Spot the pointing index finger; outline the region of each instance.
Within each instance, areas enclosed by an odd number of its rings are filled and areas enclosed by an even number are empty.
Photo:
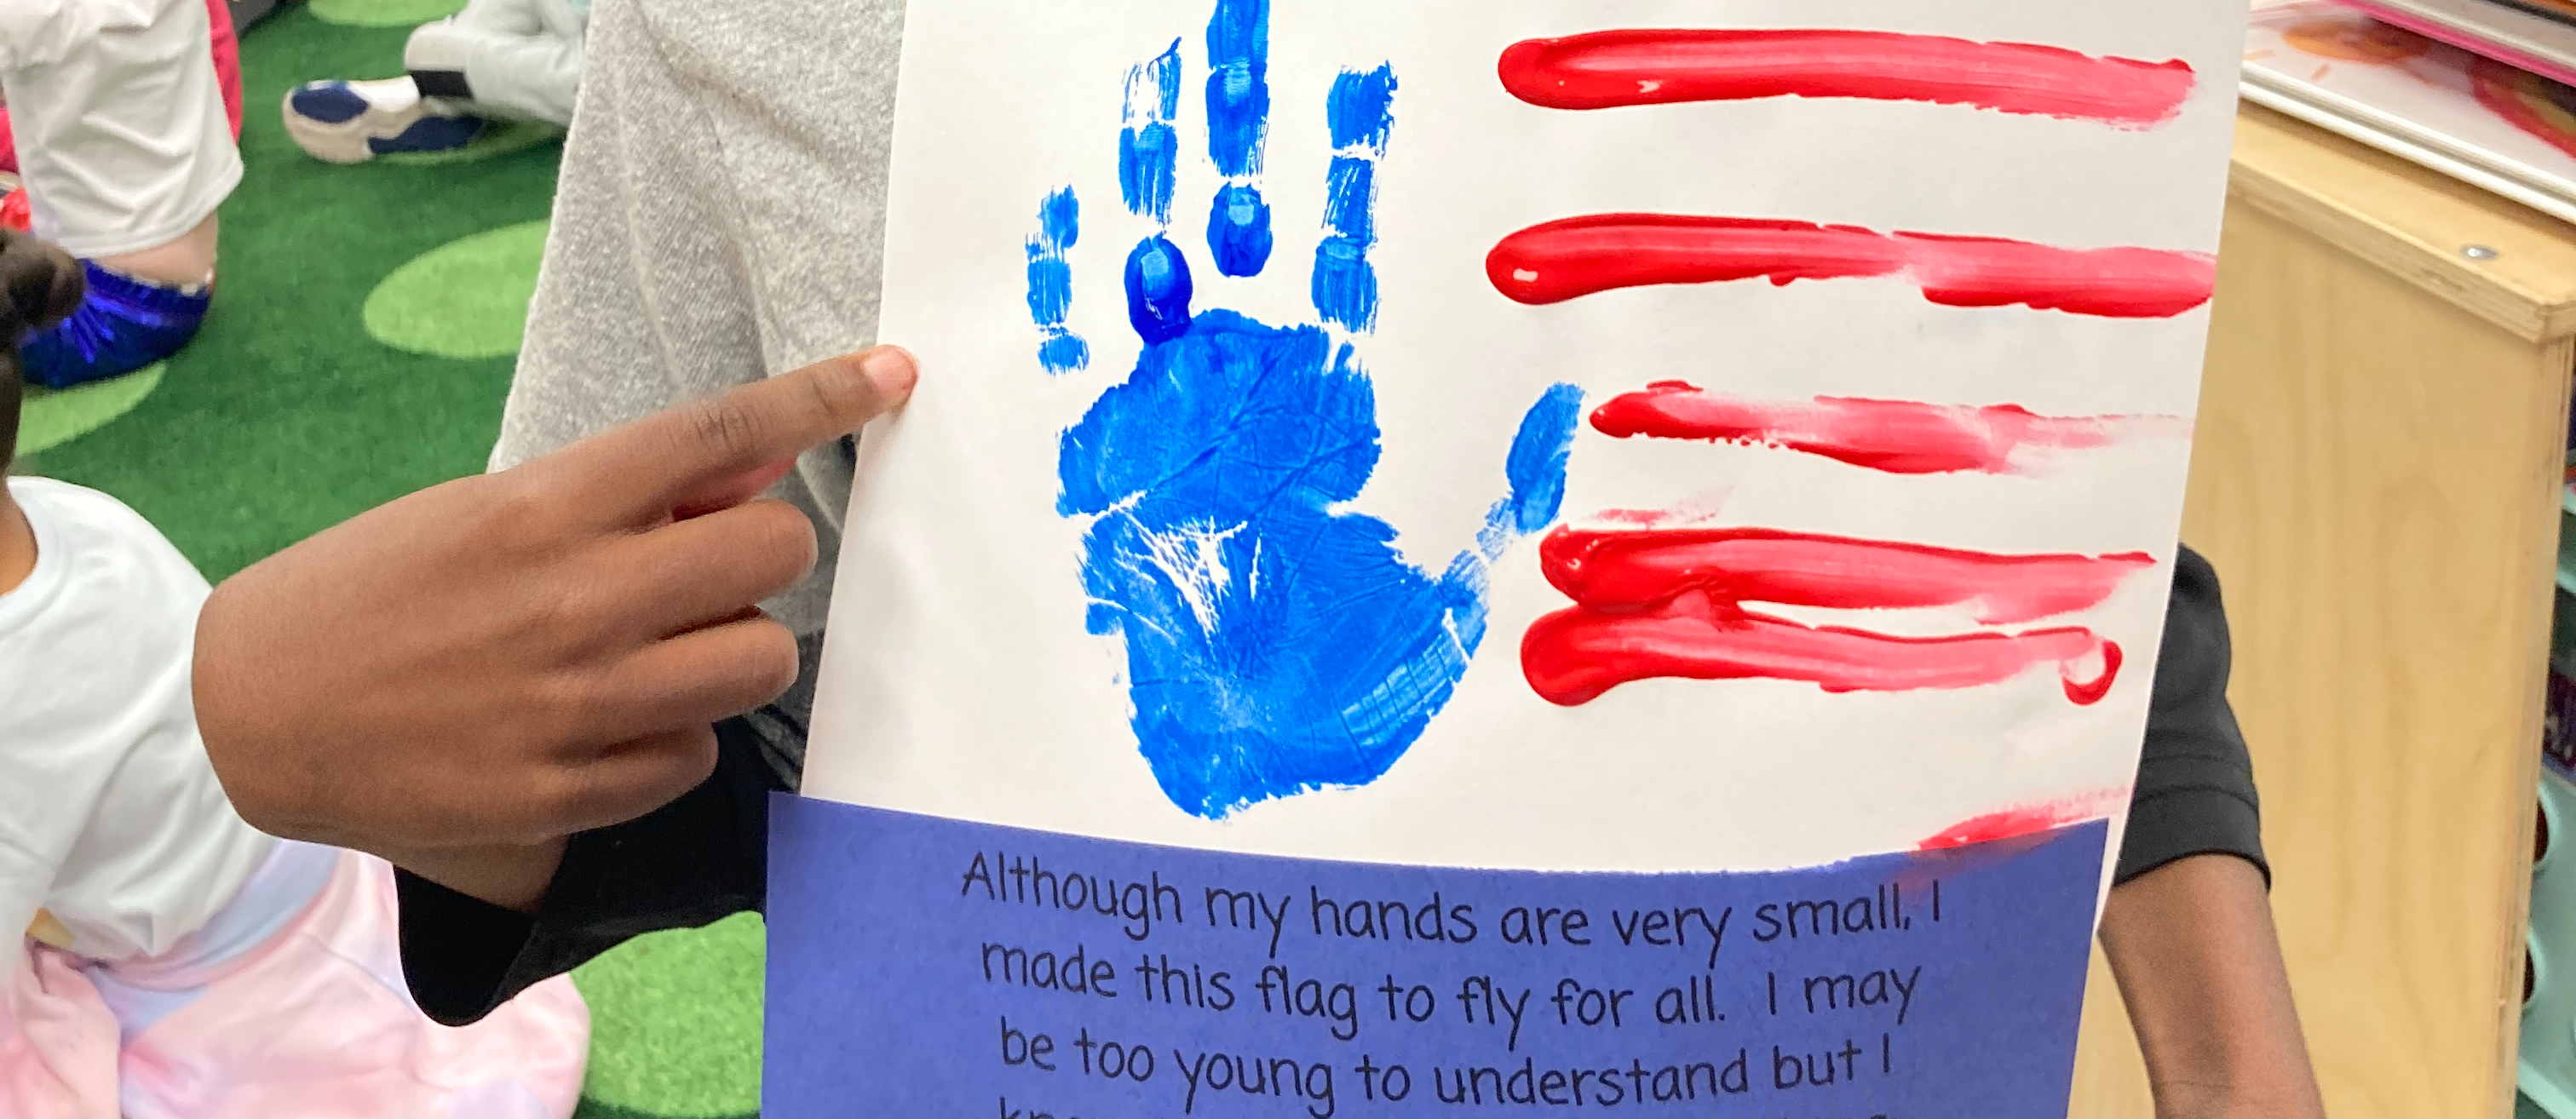
[[[918,375],[912,357],[900,348],[888,346],[832,359],[656,414],[567,449],[558,465],[581,474],[583,489],[598,495],[592,506],[614,519],[652,525],[668,519],[678,505],[720,483],[791,458],[821,443],[847,434],[906,400]]]

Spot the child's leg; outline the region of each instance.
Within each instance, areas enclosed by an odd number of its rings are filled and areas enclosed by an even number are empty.
[[[0,972],[0,1114],[16,1119],[95,1119],[118,1114],[118,1024],[91,983],[68,954],[24,939]]]
[[[394,881],[390,867],[372,856],[289,843],[213,924],[164,958],[111,964],[94,972],[102,994],[121,1022],[127,1039],[121,1062],[126,1111],[134,1119],[256,1119],[284,1115],[379,1115],[444,1119],[565,1119],[576,1107],[588,1049],[588,1010],[568,981],[534,989],[470,1029],[449,1029],[430,1022],[410,999],[399,965]]]
[[[113,259],[84,261],[89,290],[79,310],[61,323],[32,335],[18,350],[26,380],[52,388],[67,388],[134,372],[176,354],[195,337],[212,305],[212,286],[201,283],[182,288],[141,279],[108,264],[129,262],[134,258]],[[153,255],[182,262],[171,271],[184,269],[196,247],[178,243],[171,252]],[[205,243],[204,258],[211,262],[212,219],[197,235]]]
[[[406,45],[405,64],[421,94],[435,99],[452,111],[568,125],[580,79],[586,18],[565,0],[474,0],[457,16],[417,28]]]

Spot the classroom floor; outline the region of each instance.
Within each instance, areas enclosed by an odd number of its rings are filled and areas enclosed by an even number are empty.
[[[243,34],[245,181],[223,210],[223,261],[214,313],[199,340],[171,362],[118,381],[30,401],[20,469],[109,491],[147,515],[212,579],[220,579],[282,546],[382,501],[438,481],[479,471],[496,429],[550,208],[559,144],[542,128],[496,128],[458,155],[338,168],[309,160],[285,137],[277,107],[288,88],[314,78],[395,75],[407,28],[461,6],[461,0],[315,0],[287,5]],[[596,1019],[583,1119],[727,1119],[757,1112],[762,928],[747,916],[701,932],[667,934],[634,942],[576,974]]]

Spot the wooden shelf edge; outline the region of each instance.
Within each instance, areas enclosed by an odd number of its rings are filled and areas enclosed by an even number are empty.
[[[2248,104],[2240,109],[2230,197],[2296,226],[2416,285],[2526,341],[2545,343],[2576,335],[2576,227],[2265,108]],[[2494,248],[2498,256],[2475,261],[2460,251],[2471,244]]]

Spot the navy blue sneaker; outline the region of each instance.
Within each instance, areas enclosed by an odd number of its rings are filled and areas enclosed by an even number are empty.
[[[285,126],[295,142],[317,160],[345,164],[363,162],[379,155],[406,152],[438,152],[463,147],[479,133],[484,123],[477,117],[444,115],[434,111],[422,97],[409,76],[371,81],[316,81],[289,91],[282,108]]]

